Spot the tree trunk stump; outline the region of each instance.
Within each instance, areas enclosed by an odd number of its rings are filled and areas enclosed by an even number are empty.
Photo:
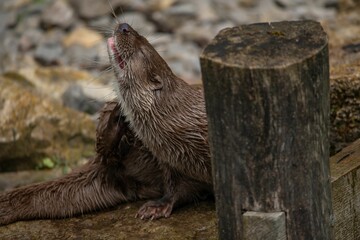
[[[329,158],[329,78],[328,43],[326,34],[319,23],[312,21],[297,21],[293,22],[262,23],[223,29],[204,50],[200,58],[202,71],[209,128],[209,139],[212,157],[214,185],[215,190],[220,239],[244,239],[244,226],[242,214],[247,211],[264,212],[285,212],[287,239],[331,239],[331,208]]]

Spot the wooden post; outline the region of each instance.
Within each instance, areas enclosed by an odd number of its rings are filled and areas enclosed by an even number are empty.
[[[342,150],[330,159],[331,179],[332,185],[332,197],[334,221],[334,239],[337,240],[360,239],[360,139],[359,139]]]
[[[284,212],[286,216],[286,229],[287,239],[331,239],[331,208],[328,135],[329,127],[329,72],[327,36],[319,23],[311,21],[263,23],[223,29],[205,49],[200,56],[209,126],[209,138],[213,160],[213,170],[220,239],[244,239],[244,222],[242,214],[247,211],[264,212]]]
[[[252,212],[248,211],[243,214],[243,222],[244,228],[243,238],[246,240],[286,240],[286,231],[285,212],[270,212],[272,213]]]

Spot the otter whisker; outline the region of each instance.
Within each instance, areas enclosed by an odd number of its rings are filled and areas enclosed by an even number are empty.
[[[110,7],[111,11],[112,14],[115,20],[119,25],[120,23],[118,20],[114,10],[110,2],[110,0],[108,0],[108,3]]]

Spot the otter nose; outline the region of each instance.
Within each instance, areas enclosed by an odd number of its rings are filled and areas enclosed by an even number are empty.
[[[120,33],[124,33],[126,34],[130,32],[130,27],[127,23],[123,23],[119,25],[118,30]]]

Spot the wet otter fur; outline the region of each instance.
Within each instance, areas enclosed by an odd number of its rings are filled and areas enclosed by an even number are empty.
[[[168,217],[174,206],[184,203],[201,196],[203,191],[211,191],[212,186],[211,165],[207,131],[207,124],[204,97],[202,92],[193,88],[181,79],[175,76],[167,64],[147,40],[126,23],[120,23],[115,29],[112,37],[108,39],[108,50],[110,58],[116,77],[116,82],[115,86],[122,111],[130,127],[135,134],[156,158],[163,172],[165,192],[161,199],[147,203],[138,211],[138,216],[142,218],[151,218]]]
[[[169,217],[175,207],[198,200],[212,193],[211,165],[209,147],[207,139],[207,124],[204,99],[202,92],[193,88],[174,75],[166,63],[146,39],[125,23],[117,24],[112,37],[108,39],[108,52],[116,77],[115,88],[118,100],[107,103],[101,111],[97,128],[96,147],[96,155],[87,164],[67,175],[55,180],[22,187],[0,194],[0,225],[8,224],[19,220],[46,218],[63,218],[114,206],[122,202],[135,201],[141,199],[151,199],[139,209],[137,216],[142,219],[155,219],[163,217]]]

